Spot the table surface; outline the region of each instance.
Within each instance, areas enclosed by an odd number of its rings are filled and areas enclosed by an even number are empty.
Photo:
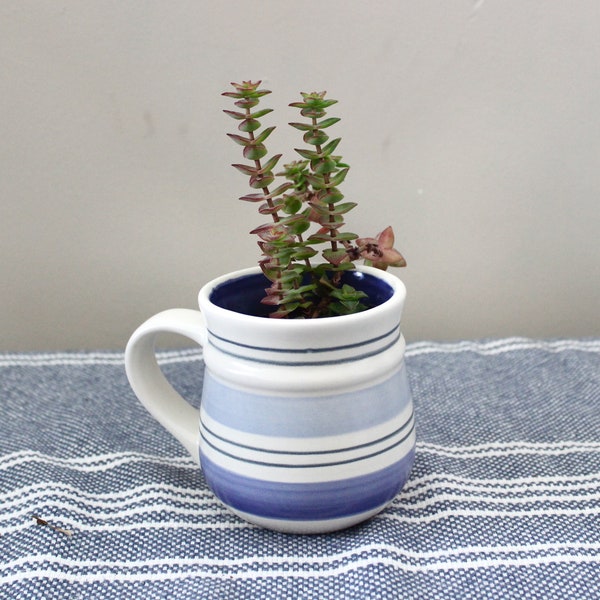
[[[0,354],[0,598],[87,599],[134,598],[315,599],[574,598],[600,598],[600,339],[542,340],[515,338],[474,342],[409,344],[406,357],[417,422],[417,451],[415,467],[405,488],[385,511],[364,524],[331,535],[297,536],[270,532],[245,523],[222,508],[209,491],[201,472],[180,445],[144,411],[127,384],[121,353]],[[160,352],[160,365],[177,389],[197,406],[203,371],[199,349]]]

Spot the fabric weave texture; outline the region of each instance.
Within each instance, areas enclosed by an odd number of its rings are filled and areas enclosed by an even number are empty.
[[[195,599],[293,599],[312,600],[545,598],[600,599],[600,339],[540,340],[513,338],[469,342],[408,344],[406,362],[414,400],[417,429],[416,463],[407,485],[384,512],[360,525],[334,534],[303,536],[276,533],[251,526],[223,509],[207,487],[201,472],[179,444],[149,416],[128,387],[121,352],[0,354],[0,599]],[[160,365],[176,389],[198,407],[203,367],[200,349],[159,352]]]

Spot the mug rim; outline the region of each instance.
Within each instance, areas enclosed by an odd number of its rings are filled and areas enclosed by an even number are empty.
[[[247,314],[219,306],[212,301],[210,297],[213,290],[218,286],[232,280],[247,276],[261,274],[262,270],[257,266],[241,269],[221,275],[211,280],[202,286],[198,294],[198,301],[201,311],[209,310],[217,314],[231,318],[238,318],[244,321],[261,322],[267,322],[276,327],[322,327],[327,323],[338,323],[342,320],[363,321],[389,309],[391,304],[397,303],[401,307],[406,299],[406,286],[400,278],[387,271],[364,265],[356,265],[355,271],[365,273],[383,281],[389,285],[392,291],[390,297],[378,305],[357,313],[323,317],[311,319],[273,319],[263,316]]]

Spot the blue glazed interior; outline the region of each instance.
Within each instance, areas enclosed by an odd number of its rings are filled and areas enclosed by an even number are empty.
[[[274,308],[259,303],[265,294],[265,289],[271,285],[269,281],[261,272],[229,280],[215,287],[210,296],[211,302],[219,307],[243,314],[254,316],[266,317]],[[354,288],[365,292],[368,296],[367,305],[372,308],[386,302],[393,294],[392,287],[377,277],[358,271],[348,271],[343,274],[342,281],[353,286]]]

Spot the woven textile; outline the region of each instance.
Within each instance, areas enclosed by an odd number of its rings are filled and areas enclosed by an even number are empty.
[[[444,344],[414,343],[408,346],[407,366],[415,404],[418,442],[415,466],[407,485],[387,510],[362,525],[332,535],[296,536],[270,532],[245,523],[222,508],[206,486],[203,476],[182,448],[141,407],[126,382],[122,353],[6,354],[0,356],[0,599],[253,599],[336,599],[556,598],[591,599],[600,598],[600,340],[503,340]],[[202,374],[201,354],[197,349],[159,353],[162,369],[182,394],[198,405]]]

